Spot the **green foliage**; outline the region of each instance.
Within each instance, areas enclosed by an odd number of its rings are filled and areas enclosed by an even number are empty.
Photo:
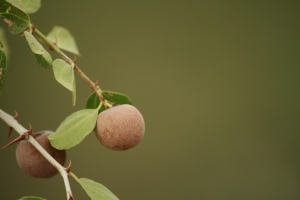
[[[42,67],[47,68],[51,68],[52,66],[52,58],[51,56],[37,40],[32,34],[27,31],[24,31],[24,34],[27,41],[31,49],[35,56],[37,61]]]
[[[110,102],[112,102],[114,106],[116,105],[127,104],[132,105],[132,101],[125,95],[117,92],[106,91],[102,91],[101,93],[104,97],[104,98]]]
[[[96,109],[83,109],[85,110],[80,110],[72,114],[65,119],[60,125],[57,129],[56,132],[48,137],[52,146],[58,149],[68,149],[73,147],[78,144],[94,129],[96,122],[98,114],[98,110]]]
[[[8,61],[9,59],[10,53],[9,46],[7,42],[6,36],[5,33],[5,29],[1,27],[0,28],[0,46],[1,44],[0,48],[2,51],[3,49],[7,58]]]
[[[52,68],[56,81],[72,92],[72,104],[75,105],[76,99],[76,85],[74,73],[74,68],[87,83],[95,91],[99,90],[102,96],[98,97],[94,91],[86,101],[86,109],[80,110],[71,114],[60,124],[55,133],[48,137],[52,146],[58,149],[69,149],[79,144],[86,136],[92,132],[96,124],[98,113],[106,109],[105,106],[127,104],[132,104],[132,101],[125,95],[120,93],[108,91],[102,91],[97,87],[92,87],[95,85],[75,64],[75,63],[64,54],[61,49],[65,50],[76,55],[80,55],[79,51],[74,38],[70,32],[65,28],[58,26],[54,27],[47,36],[43,35],[31,22],[29,16],[25,13],[34,13],[41,7],[41,0],[0,0],[0,15],[8,26],[11,34],[18,34],[23,31],[26,39],[36,59],[38,64],[47,69]],[[87,193],[92,200],[117,200],[118,198],[104,186],[89,179],[74,177]],[[0,33],[0,95],[2,90],[7,71],[7,56],[3,41]],[[53,50],[63,59],[56,59],[52,62],[52,58],[49,53],[37,39],[38,38],[47,44],[51,50]],[[20,198],[20,200],[45,200],[42,198],[30,196]],[[24,31],[26,28],[29,31]]]
[[[19,199],[20,200],[46,200],[46,199],[38,197],[30,196],[26,196]]]
[[[95,92],[94,92],[90,94],[86,102],[86,108],[89,109],[94,109],[98,107],[100,103],[101,102],[99,98]]]
[[[125,95],[120,93],[108,91],[101,91],[101,93],[105,99],[115,106],[118,105],[124,104],[128,104],[132,105],[132,103],[130,99]],[[86,108],[89,109],[94,109],[98,107],[101,101],[95,92],[94,92],[90,94],[86,101]],[[106,109],[103,105],[99,110],[99,113],[105,110]]]
[[[6,76],[7,70],[7,60],[5,52],[3,48],[4,48],[4,46],[2,42],[0,40],[0,95],[3,89],[4,83],[4,81]]]
[[[21,10],[22,10],[28,14],[31,14],[37,12],[41,6],[41,0],[8,0],[6,1],[10,3],[14,6],[20,9]]]
[[[42,54],[34,54],[39,65],[43,67],[44,68],[48,69],[52,67],[52,58],[50,54],[46,51]]]
[[[30,22],[30,18],[29,17],[26,13],[19,9],[13,6],[9,3],[3,0],[0,0],[0,16],[4,18],[4,20],[8,25],[9,29],[12,34],[16,34],[20,33],[27,28]]]
[[[24,34],[27,41],[30,47],[33,52],[33,53],[38,54],[44,54],[46,50],[43,47],[32,34],[27,31],[24,31]]]
[[[53,63],[53,70],[55,78],[59,83],[72,92],[72,96],[73,96],[72,100],[72,104],[75,105],[76,99],[76,85],[73,67],[62,59],[55,59]]]
[[[48,34],[47,36],[48,40],[56,44],[59,48],[67,51],[71,53],[73,53],[77,55],[80,55],[79,51],[74,38],[71,34],[66,28],[58,26],[55,26]]]
[[[127,104],[132,105],[132,101],[125,95],[120,93],[108,91],[101,91],[101,93],[105,99],[115,106],[118,105]],[[97,108],[99,105],[101,101],[100,100],[96,93],[95,94],[94,92],[90,94],[86,102],[86,108]]]
[[[96,93],[94,93],[94,92],[90,94],[86,102],[86,109],[94,109],[98,108],[99,105],[101,101],[100,100]],[[99,113],[105,110],[106,109],[103,105],[99,110],[98,113]]]
[[[80,178],[79,181],[80,184],[90,197],[93,200],[118,200],[118,198],[109,190],[104,186],[92,180],[84,178]]]

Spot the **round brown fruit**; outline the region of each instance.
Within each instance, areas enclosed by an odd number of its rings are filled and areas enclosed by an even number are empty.
[[[42,155],[31,143],[26,140],[22,140],[18,145],[16,151],[16,159],[18,164],[22,171],[30,176],[38,178],[50,178],[58,173],[57,169],[44,157]],[[57,161],[62,165],[64,165],[66,158],[66,150],[58,150],[52,147],[47,137],[54,132],[50,131],[41,131],[37,133],[35,138],[38,143]]]
[[[125,105],[119,105],[108,109],[100,113],[97,120],[96,131],[95,131],[98,139],[102,145],[103,144],[106,147],[113,150],[126,150],[131,148],[135,146],[140,142],[144,135],[145,129],[145,125],[143,117],[139,111],[134,106],[123,104]]]

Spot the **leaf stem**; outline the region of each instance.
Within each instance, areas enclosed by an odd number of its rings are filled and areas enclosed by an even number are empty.
[[[35,138],[30,135],[29,136],[28,141],[48,160],[59,172],[61,175],[64,181],[66,191],[67,195],[67,199],[74,199],[72,195],[72,193],[68,177],[68,174],[65,168],[61,165],[35,140]],[[29,131],[26,129],[21,125],[10,115],[6,113],[0,109],[0,118],[5,122],[17,132],[21,135]]]
[[[37,36],[48,45],[50,49],[54,51],[64,60],[72,66],[73,66],[74,70],[85,80],[90,87],[97,95],[100,100],[104,102],[105,100],[105,99],[101,93],[101,90],[99,86],[89,79],[89,77],[76,65],[74,61],[67,56],[64,52],[60,50],[56,44],[56,43],[51,42],[46,36],[31,24],[29,25],[29,29],[34,30],[33,33]]]
[[[79,178],[74,174],[75,173],[69,172],[69,175],[74,178],[77,182],[79,182]]]

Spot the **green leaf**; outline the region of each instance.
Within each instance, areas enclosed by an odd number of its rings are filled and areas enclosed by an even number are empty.
[[[27,31],[24,31],[24,34],[27,41],[31,49],[35,55],[37,62],[43,67],[47,69],[51,68],[52,66],[52,58],[51,56],[37,40],[32,34]]]
[[[3,29],[0,26],[0,95],[4,87],[4,83],[7,71],[7,56],[8,51],[6,45],[6,40]]]
[[[0,49],[4,50],[5,54],[7,58],[8,61],[9,59],[10,52],[9,50],[9,46],[6,38],[5,31],[1,26],[0,29]]]
[[[117,198],[111,191],[101,184],[89,179],[84,178],[80,178],[79,181],[80,184],[85,191],[92,200],[118,200],[118,196]]]
[[[72,91],[74,90],[74,86],[75,80],[73,67],[62,59],[56,59],[55,61],[54,59],[53,65],[54,75],[57,81],[69,90]]]
[[[99,104],[100,104],[100,100],[96,94],[96,92],[95,94],[94,92],[90,94],[86,102],[86,109],[94,109],[98,108]],[[98,113],[99,113],[105,110],[105,107],[103,106],[99,109]]]
[[[47,36],[48,39],[54,43],[56,43],[58,47],[71,53],[73,53],[80,56],[79,50],[78,49],[74,38],[71,34],[66,28],[58,26],[55,26],[50,32]]]
[[[96,122],[98,114],[98,110],[96,109],[85,109],[76,112],[67,117],[60,125],[57,129],[56,132],[48,137],[52,146],[58,149],[68,149],[80,143],[88,134],[92,132],[96,124]]]
[[[108,101],[114,104],[114,106],[124,104],[128,104],[132,105],[132,103],[131,101],[126,95],[115,92],[107,91],[102,91],[101,93],[107,101]],[[86,102],[86,108],[89,109],[93,109],[98,108],[99,104],[100,104],[100,100],[96,94],[94,92],[90,94]],[[99,111],[99,113],[105,110],[106,109],[103,105]]]
[[[7,71],[7,62],[6,55],[2,47],[3,47],[3,45],[1,41],[0,56],[0,95],[2,91],[4,86],[4,83]]]
[[[10,32],[13,34],[17,34],[21,32],[26,29],[30,22],[30,19],[28,15],[24,12],[7,2],[3,0],[0,0],[0,16],[2,16],[3,17],[5,22],[8,24]]]
[[[72,104],[75,105],[76,99],[76,85],[73,67],[69,64],[64,61],[65,60],[60,59],[56,59],[53,63],[53,69],[55,78],[59,83],[72,92],[72,96],[73,96],[72,100]]]
[[[44,48],[37,40],[32,34],[27,31],[24,31],[25,37],[30,47],[33,52],[33,53],[41,55],[45,53],[46,50]]]
[[[36,11],[40,9],[41,5],[41,0],[5,0],[8,2],[12,4],[12,5],[29,14],[35,13]]]
[[[26,196],[19,199],[20,200],[46,200],[46,199],[38,197],[30,196]]]
[[[44,68],[49,69],[52,67],[52,58],[50,54],[46,51],[45,52],[45,53],[41,55],[37,54],[34,54],[39,65],[40,65]]]
[[[90,94],[86,102],[86,108],[89,109],[94,109],[98,108],[99,104],[100,104],[100,100],[96,94],[96,92],[95,94],[94,92]]]
[[[102,91],[101,93],[104,97],[107,100],[111,102],[115,105],[128,104],[132,105],[132,101],[125,95],[120,93],[108,91]]]

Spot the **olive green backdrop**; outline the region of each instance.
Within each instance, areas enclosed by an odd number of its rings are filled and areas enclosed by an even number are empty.
[[[43,1],[40,11],[30,16],[35,25],[46,34],[56,25],[67,27],[76,39],[82,56],[77,58],[79,67],[93,80],[98,80],[101,88],[127,94],[142,113],[146,122],[146,131],[144,139],[136,148],[123,152],[111,151],[100,145],[92,132],[80,145],[68,151],[68,162],[72,159],[72,171],[79,177],[90,178],[105,185],[122,200],[176,200],[189,199],[218,200],[222,199],[239,200],[300,200],[300,122],[300,5],[299,1],[200,1],[193,0],[152,1],[119,1],[113,0],[95,1]],[[8,34],[11,51],[11,56],[5,88],[0,98],[0,108],[12,115],[16,109],[20,116],[19,122],[26,127],[31,123],[35,132],[46,129],[55,130],[63,119],[73,112],[83,108],[90,89],[80,77],[76,75],[78,100],[75,107],[71,107],[71,93],[54,81],[52,70],[46,70],[38,66],[24,38]],[[66,199],[63,181],[59,175],[49,180],[33,179],[22,173],[15,160],[15,145],[0,151],[1,199],[17,199],[24,195],[35,195],[50,199]],[[72,188],[76,199],[89,199],[75,181],[71,180]],[[6,124],[0,120],[0,146],[4,145],[7,129]],[[13,138],[18,136],[14,131]],[[2,21],[1,26],[7,26]]]

